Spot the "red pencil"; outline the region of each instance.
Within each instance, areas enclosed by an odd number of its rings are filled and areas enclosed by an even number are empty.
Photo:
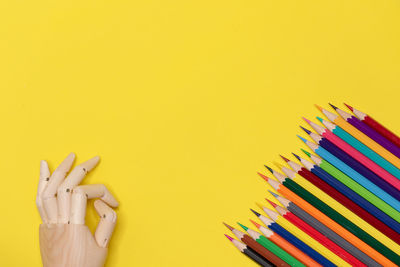
[[[357,117],[359,119],[370,127],[372,128],[387,139],[398,147],[400,148],[400,137],[395,134],[391,131],[375,120],[370,116],[356,109],[345,103],[344,103]]]
[[[273,202],[268,199],[266,200],[286,219],[298,227],[306,233],[340,257],[353,266],[366,266],[366,265],[350,254],[345,250],[329,239],[316,230],[304,221],[289,211],[279,206]]]

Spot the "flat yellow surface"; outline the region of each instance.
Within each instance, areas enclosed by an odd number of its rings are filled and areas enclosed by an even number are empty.
[[[235,249],[222,234],[229,232],[220,222],[234,224],[238,221],[250,226],[249,218],[255,218],[247,208],[257,208],[255,201],[266,204],[267,184],[256,175],[256,171],[264,171],[263,164],[279,160],[278,153],[288,156],[305,146],[294,135],[300,133],[301,114],[311,118],[321,113],[312,104],[317,103],[327,107],[327,101],[339,105],[345,101],[372,115],[395,131],[400,132],[398,106],[400,95],[400,5],[398,1],[303,1],[278,1],[266,0],[244,1],[1,1],[0,6],[0,100],[1,122],[0,173],[1,231],[0,246],[2,266],[41,266],[38,242],[38,226],[40,221],[35,204],[40,159],[47,159],[53,170],[70,151],[76,152],[78,163],[98,154],[102,159],[100,165],[85,179],[85,183],[105,183],[121,202],[117,228],[112,240],[107,266],[256,266]],[[90,206],[87,219],[92,230],[97,220],[94,210]]]

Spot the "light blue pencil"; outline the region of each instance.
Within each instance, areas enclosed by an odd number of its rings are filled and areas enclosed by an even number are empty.
[[[400,212],[400,202],[394,198],[386,192],[366,178],[357,172],[342,161],[320,146],[300,136],[298,136],[310,149],[330,163],[337,168],[361,185],[391,206],[396,210]]]
[[[336,135],[370,159],[390,173],[397,178],[400,179],[400,169],[399,169],[374,151],[347,132],[340,127],[330,122],[319,117],[317,118],[325,127]]]

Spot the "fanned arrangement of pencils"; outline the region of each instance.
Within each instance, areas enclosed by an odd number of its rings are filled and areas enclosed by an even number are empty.
[[[396,135],[370,116],[346,104],[352,114],[330,104],[335,113],[317,106],[327,119],[317,117],[319,124],[304,118],[311,129],[302,127],[307,137],[298,136],[311,151],[302,150],[305,156],[293,155],[297,162],[281,156],[286,165],[277,164],[277,170],[265,165],[271,175],[257,173],[275,189],[278,194],[270,191],[274,199],[265,199],[273,206],[273,210],[258,204],[260,211],[251,210],[261,223],[251,220],[254,230],[238,222],[240,230],[224,223],[236,238],[225,235],[239,250],[261,266],[400,266],[400,137]]]

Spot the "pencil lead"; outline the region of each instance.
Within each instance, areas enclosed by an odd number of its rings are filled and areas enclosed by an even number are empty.
[[[223,223],[228,229],[232,231],[233,230],[235,229],[233,227],[229,225],[224,222]]]
[[[345,103],[343,104],[346,105],[353,113],[353,107]]]
[[[293,155],[300,161],[301,161],[300,157],[296,154],[292,152]]]
[[[311,153],[310,153],[307,151],[301,148],[302,152],[304,153],[309,157],[311,157]]]
[[[249,228],[245,226],[238,222],[237,223],[238,225],[242,227],[246,232]]]
[[[274,171],[273,170],[273,169],[266,165],[264,165],[271,173],[272,175]]]
[[[279,163],[274,161],[273,163],[280,169],[284,168],[285,166]]]
[[[257,172],[258,175],[266,181],[268,182],[269,177],[268,179],[268,177],[264,175],[259,172]]]
[[[290,160],[285,157],[281,155],[280,156],[285,162],[289,162]]]
[[[338,108],[332,104],[330,102],[329,104],[333,109],[337,110]]]
[[[262,216],[261,215],[261,214],[252,209],[249,209],[258,217]]]
[[[323,119],[321,117],[317,116],[316,118],[322,123],[323,123]]]
[[[303,119],[304,120],[308,123],[312,122],[311,121],[304,117],[302,117]]]
[[[235,238],[230,237],[229,235],[225,234],[226,237],[231,241]]]
[[[307,139],[304,138],[298,135],[296,136],[298,137],[305,143],[307,143]]]
[[[279,195],[275,193],[270,190],[268,190],[274,197],[278,197]]]
[[[323,108],[316,104],[314,104],[322,113],[323,109]]]
[[[257,202],[256,201],[256,205],[262,210],[263,209],[263,205]]]
[[[261,226],[261,225],[251,219],[249,220],[257,227],[255,228],[260,228]]]
[[[308,134],[312,133],[311,132],[311,131],[301,126],[300,127]]]
[[[277,207],[277,204],[268,199],[266,199],[274,208]]]

